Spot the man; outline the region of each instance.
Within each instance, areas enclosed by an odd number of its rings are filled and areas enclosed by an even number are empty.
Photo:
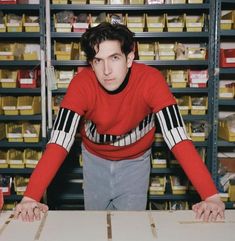
[[[81,45],[91,66],[86,68],[74,77],[61,104],[60,110],[53,127],[51,138],[41,159],[31,177],[27,189],[21,202],[15,208],[15,218],[21,217],[23,221],[32,221],[40,218],[41,211],[46,212],[49,207],[38,202],[67,155],[73,143],[76,130],[79,122],[83,121],[81,130],[83,165],[85,210],[144,210],[146,206],[150,169],[150,151],[154,138],[155,129],[154,118],[158,118],[165,141],[179,162],[200,195],[203,201],[193,206],[197,218],[202,218],[206,221],[213,221],[218,218],[224,218],[224,204],[220,199],[215,186],[209,173],[191,141],[187,135],[183,121],[178,109],[176,102],[160,72],[154,68],[134,62],[134,39],[133,34],[125,25],[104,23],[88,30],[81,37]]]

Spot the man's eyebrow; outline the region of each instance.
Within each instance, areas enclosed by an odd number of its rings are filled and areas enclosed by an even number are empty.
[[[114,53],[110,55],[109,54],[108,58],[113,57],[118,55],[119,56],[123,55],[120,53]],[[102,58],[96,57],[94,57],[94,60],[102,60]]]

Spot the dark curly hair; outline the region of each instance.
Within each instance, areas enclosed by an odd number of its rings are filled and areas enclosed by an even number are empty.
[[[85,52],[87,59],[87,61],[92,61],[96,54],[95,47],[97,46],[99,50],[99,46],[101,42],[108,40],[117,40],[120,42],[122,51],[126,56],[132,51],[134,51],[134,47],[135,43],[134,38],[134,33],[129,30],[125,25],[119,24],[118,23],[112,24],[107,22],[103,22],[98,25],[98,26],[87,29],[87,31],[82,35],[81,40],[81,49]]]

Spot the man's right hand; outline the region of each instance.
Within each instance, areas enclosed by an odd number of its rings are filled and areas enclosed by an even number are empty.
[[[48,211],[48,206],[37,201],[31,198],[27,197],[23,197],[20,203],[16,205],[14,212],[14,215],[15,219],[21,219],[22,221],[31,222],[35,220],[40,220],[41,218],[41,213],[44,213]]]

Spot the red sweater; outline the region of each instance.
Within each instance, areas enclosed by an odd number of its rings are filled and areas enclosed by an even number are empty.
[[[127,86],[119,93],[111,95],[104,90],[99,84],[91,68],[86,68],[73,79],[62,102],[61,107],[71,110],[81,116],[84,116],[85,120],[81,130],[82,139],[83,143],[90,152],[103,158],[115,161],[126,159],[131,159],[142,155],[146,150],[150,148],[154,140],[155,127],[152,113],[158,113],[165,108],[177,104],[160,72],[154,68],[141,64],[133,63]],[[200,195],[203,200],[217,192],[214,184],[209,173],[191,141],[184,139],[171,146],[173,153],[183,168],[192,183]],[[50,142],[40,161],[30,179],[25,195],[37,200],[39,200],[65,158],[69,150],[55,143]]]

